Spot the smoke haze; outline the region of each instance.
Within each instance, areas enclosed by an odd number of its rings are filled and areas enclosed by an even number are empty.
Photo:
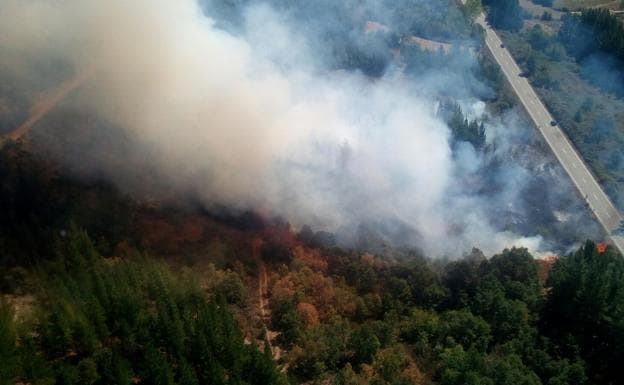
[[[132,189],[132,175],[147,165],[157,170],[160,185],[179,194],[198,197],[206,207],[221,205],[243,210],[252,209],[283,217],[298,227],[309,223],[313,228],[337,232],[347,243],[361,224],[376,225],[388,240],[419,247],[431,255],[458,255],[476,245],[489,254],[514,245],[540,251],[551,246],[529,224],[509,226],[528,209],[522,196],[535,176],[563,181],[562,173],[545,160],[517,148],[532,141],[527,129],[512,116],[489,120],[487,127],[488,141],[496,146],[498,154],[483,155],[467,143],[452,149],[449,127],[436,115],[437,96],[442,91],[461,97],[467,111],[479,118],[484,116],[484,105],[478,100],[490,91],[470,73],[475,64],[474,55],[455,55],[452,73],[442,73],[432,69],[414,77],[403,76],[397,64],[385,68],[383,76],[373,79],[359,71],[339,70],[333,65],[329,47],[322,47],[319,31],[337,27],[336,20],[298,25],[297,15],[263,4],[247,4],[238,17],[213,19],[214,3],[202,6],[193,0],[62,0],[4,0],[0,6],[0,41],[2,66],[16,73],[29,70],[27,63],[63,63],[75,73],[88,73],[87,79],[68,108],[97,116],[106,123],[98,125],[99,130],[120,130],[130,145],[125,151],[133,155],[111,162],[92,154],[118,148],[114,141],[98,140],[69,158],[62,148],[52,152],[70,163],[80,163],[90,172],[102,174],[125,189]],[[567,181],[553,183],[553,208],[573,201]],[[395,20],[376,6],[361,3],[357,9],[363,21],[372,15],[391,25]],[[489,174],[488,163],[503,152],[509,163]],[[369,44],[365,33],[344,27],[359,45]],[[563,215],[570,225],[578,219]],[[597,232],[594,225],[586,232]]]

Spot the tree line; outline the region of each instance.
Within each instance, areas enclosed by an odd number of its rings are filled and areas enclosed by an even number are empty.
[[[157,384],[161,385],[236,384],[285,384],[268,351],[261,352],[255,344],[244,344],[239,326],[228,310],[226,299],[219,295],[210,297],[199,286],[193,276],[173,272],[163,263],[138,254],[134,259],[105,259],[100,256],[86,232],[73,227],[59,243],[53,260],[39,267],[35,291],[36,303],[31,315],[16,322],[12,307],[0,300],[0,384],[26,383],[39,384]]]
[[[558,35],[559,39],[573,56],[579,60],[583,59],[593,54],[600,52],[610,54],[619,60],[624,62],[624,24],[614,15],[607,9],[600,8],[584,9],[578,14],[567,14],[562,17],[562,25]]]
[[[554,263],[550,272],[525,249],[508,249],[488,259],[477,250],[458,260],[429,259],[414,250],[397,249],[385,244],[378,255],[363,250],[338,248],[330,233],[304,231],[266,241],[259,251],[268,268],[271,317],[269,328],[279,333],[274,342],[283,351],[278,363],[252,343],[255,336],[245,344],[241,331],[250,332],[246,319],[254,318],[248,305],[250,295],[243,283],[256,280],[254,267],[246,264],[245,237],[258,236],[257,228],[242,230],[231,223],[213,224],[220,243],[213,256],[204,250],[201,258],[223,259],[234,269],[217,274],[181,267],[173,260],[171,266],[137,252],[114,257],[103,252],[119,236],[117,231],[101,232],[95,239],[79,227],[50,221],[42,202],[29,212],[26,204],[17,212],[32,213],[28,223],[32,241],[40,246],[34,249],[23,239],[0,252],[29,256],[27,263],[17,264],[14,258],[2,258],[2,293],[20,297],[29,294],[35,299],[29,312],[21,305],[0,304],[0,384],[24,383],[41,384],[273,384],[315,382],[333,384],[458,384],[506,385],[621,384],[624,379],[618,365],[624,354],[624,260],[611,246],[602,252],[591,242]],[[115,215],[126,219],[126,211],[72,211],[65,215],[82,223],[91,223],[95,232],[102,225],[91,216],[109,215],[103,223],[115,223]],[[40,193],[64,190],[36,172]],[[452,102],[447,108],[461,128],[467,119]],[[29,187],[32,174],[22,172],[7,173]],[[3,221],[0,235],[24,234]],[[38,260],[31,250],[45,252]],[[7,189],[4,196],[16,198]],[[288,368],[285,375],[277,367]],[[13,225],[21,229],[23,221]]]
[[[487,21],[495,28],[516,31],[522,27],[523,23],[523,13],[518,0],[484,0],[483,3],[487,8]]]
[[[455,102],[445,101],[440,104],[438,115],[441,116],[448,125],[451,130],[453,142],[462,141],[472,144],[475,149],[479,150],[484,148],[486,143],[486,136],[484,122],[473,119],[469,120],[464,114],[459,104]]]
[[[377,257],[359,257],[334,249],[327,267],[315,267],[300,261],[281,268],[272,288],[273,328],[281,332],[278,343],[291,354],[286,358],[292,382],[323,381],[335,384],[386,384],[497,385],[520,384],[528,385],[619,384],[624,378],[618,366],[623,354],[624,259],[610,246],[603,253],[590,240],[577,251],[556,261],[547,275],[549,266],[533,259],[526,249],[506,250],[488,260],[477,250],[456,262],[438,263],[413,255],[405,263],[387,264]]]

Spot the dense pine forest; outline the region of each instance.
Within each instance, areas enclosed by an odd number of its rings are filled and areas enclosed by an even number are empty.
[[[3,384],[10,384],[17,379],[36,384],[129,384],[138,382],[152,384],[272,384],[285,383],[276,368],[271,356],[254,345],[244,345],[238,325],[226,309],[226,301],[220,296],[211,299],[199,286],[191,274],[174,274],[167,266],[144,257],[120,260],[100,257],[84,231],[73,229],[66,234],[58,257],[34,274],[41,279],[34,291],[37,304],[31,313],[15,322],[14,310],[7,302],[2,302],[0,334],[3,344],[0,373]]]
[[[88,84],[65,97],[19,140],[0,136],[0,385],[153,385],[411,385],[621,385],[624,377],[624,257],[612,247],[526,117],[497,66],[484,47],[482,29],[472,22],[486,7],[489,22],[498,29],[530,79],[619,205],[624,162],[617,151],[624,138],[618,131],[621,102],[583,87],[579,62],[595,54],[611,54],[622,60],[622,27],[607,13],[594,10],[564,17],[558,33],[536,26],[528,28],[519,0],[422,1],[291,1],[203,0],[189,8],[172,8],[196,29],[177,24],[168,39],[156,43],[135,72],[111,71],[98,86],[132,90],[147,85],[147,98],[127,101],[135,107],[129,122],[170,123],[162,138],[148,130],[127,130],[108,94],[96,98],[96,108],[86,108],[96,87]],[[49,56],[30,55],[24,68],[2,57],[17,58],[30,47],[8,47],[0,36],[0,135],[26,121],[49,91],[75,73],[62,59],[66,49],[36,46],[27,34],[19,35]],[[260,135],[232,151],[230,144],[276,122],[299,129],[317,118],[311,147],[297,147],[304,137],[291,141]],[[356,140],[321,135],[339,101],[324,110],[323,97],[344,94],[347,108],[339,119],[357,139],[375,138],[359,149]],[[168,14],[150,9],[126,15],[132,3],[113,1],[119,22],[150,20],[147,37],[170,28]],[[207,52],[225,41],[226,71],[212,74],[218,55],[180,67],[181,57],[198,48],[179,36],[196,38]],[[236,162],[248,155],[251,179],[265,170],[273,195],[262,195],[261,178],[221,191],[219,184],[246,170]],[[100,35],[90,29],[94,16],[66,44],[97,36],[91,43],[122,62],[121,51],[104,49],[112,30]],[[489,252],[470,236],[485,235],[509,246],[521,240],[551,251],[532,254],[528,247],[502,247]],[[449,180],[438,200],[418,212],[430,191],[418,172]],[[429,232],[375,210],[387,204],[397,218],[411,209],[441,233]],[[303,224],[275,213],[282,206],[309,204],[317,210]],[[334,231],[323,226],[321,215],[344,207],[359,220],[345,221]],[[347,115],[367,115],[368,97],[385,106],[358,130]],[[247,77],[259,68],[270,67],[272,76],[229,79],[239,65]],[[297,99],[286,115],[272,114],[290,98]],[[263,156],[275,148],[287,148],[276,155],[278,168]],[[432,121],[412,143],[409,137],[424,120]],[[199,95],[201,109],[168,109],[188,105]],[[148,108],[166,89],[162,110]],[[354,199],[328,203],[332,191]],[[239,108],[238,99],[253,100],[251,111]],[[225,150],[200,146],[215,138]],[[438,142],[422,143],[437,130],[442,132]],[[158,82],[146,81],[143,66],[155,74]],[[160,72],[159,59],[176,70]],[[426,189],[405,192],[411,182]],[[304,91],[295,87],[301,76],[306,79]],[[229,193],[220,202],[215,191]],[[236,49],[251,65],[232,54]],[[185,78],[185,70],[202,76]],[[308,93],[323,96],[309,102]],[[396,124],[410,128],[392,132]],[[296,172],[278,174],[289,166]],[[573,44],[581,36],[588,44]],[[213,75],[213,84],[200,81]]]
[[[2,383],[63,384],[270,384],[305,383],[364,384],[617,384],[624,380],[618,366],[624,352],[624,259],[613,249],[589,241],[576,251],[555,260],[537,260],[524,249],[504,250],[488,259],[477,249],[455,261],[430,259],[412,250],[377,245],[377,254],[366,250],[377,241],[364,231],[360,248],[344,249],[333,246],[332,234],[304,229],[297,233],[284,221],[265,219],[253,213],[211,215],[195,208],[147,207],[102,185],[70,182],[21,150],[11,147],[4,149],[2,203],[41,196],[39,205],[12,204],[10,221],[2,222],[2,301],[0,319],[0,379]],[[258,318],[256,289],[261,266],[266,266],[269,318]],[[72,191],[76,197],[92,195],[99,199],[69,200],[60,206],[46,194],[69,195]],[[116,231],[105,223],[124,223],[124,229]]]

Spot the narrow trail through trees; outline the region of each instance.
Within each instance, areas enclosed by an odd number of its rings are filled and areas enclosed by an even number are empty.
[[[273,357],[276,361],[280,358],[281,354],[279,347],[273,345],[273,341],[278,333],[271,330],[266,326],[270,321],[270,310],[268,286],[268,276],[265,264],[262,260],[260,250],[263,241],[259,239],[253,242],[252,247],[252,252],[255,258],[258,262],[258,308],[264,334],[264,341],[268,346]]]

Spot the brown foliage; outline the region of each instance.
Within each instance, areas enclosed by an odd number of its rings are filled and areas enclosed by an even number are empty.
[[[319,315],[316,307],[312,304],[305,302],[300,302],[297,306],[297,313],[306,328],[311,328],[317,326],[319,323]]]
[[[313,270],[317,271],[326,272],[328,267],[327,261],[324,259],[319,250],[306,248],[302,246],[296,246],[293,251],[295,258],[302,262],[306,266]]]

